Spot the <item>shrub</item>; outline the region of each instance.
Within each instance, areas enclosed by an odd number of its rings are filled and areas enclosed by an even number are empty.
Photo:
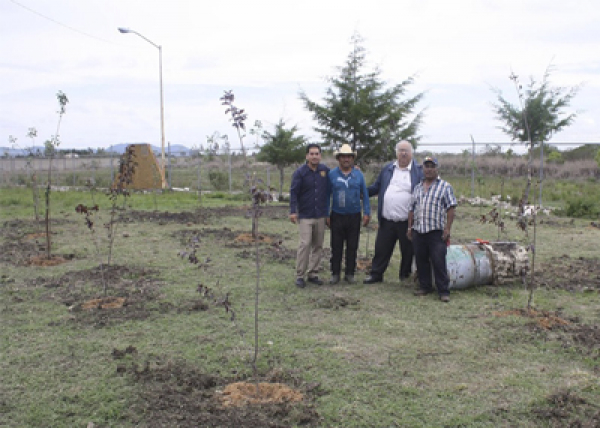
[[[229,178],[227,173],[220,171],[213,170],[209,172],[209,179],[211,184],[215,190],[227,190],[229,185]]]
[[[559,214],[563,214],[570,217],[583,218],[595,218],[600,216],[600,208],[598,204],[588,198],[582,197],[575,197],[567,200],[565,204],[565,209],[560,210]]]

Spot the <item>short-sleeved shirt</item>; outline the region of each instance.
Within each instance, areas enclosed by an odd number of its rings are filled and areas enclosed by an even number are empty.
[[[415,188],[412,195],[412,200],[409,211],[413,211],[413,229],[419,233],[427,233],[436,230],[444,230],[446,222],[446,212],[451,208],[457,206],[457,201],[454,194],[452,186],[447,182],[439,178],[429,187],[427,192],[424,191],[423,180]]]

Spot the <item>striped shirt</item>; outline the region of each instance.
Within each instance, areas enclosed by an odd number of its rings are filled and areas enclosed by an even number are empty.
[[[413,191],[411,204],[409,209],[413,212],[413,229],[419,233],[427,233],[436,230],[444,230],[446,222],[446,214],[447,210],[457,205],[452,186],[447,182],[439,178],[430,186],[427,192],[424,191],[423,180],[418,184]]]

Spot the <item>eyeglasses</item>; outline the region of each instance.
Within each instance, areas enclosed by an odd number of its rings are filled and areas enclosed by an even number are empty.
[[[422,166],[426,169],[436,169],[437,167],[436,165],[428,164]]]

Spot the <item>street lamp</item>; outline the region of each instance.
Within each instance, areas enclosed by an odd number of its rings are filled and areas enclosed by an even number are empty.
[[[165,172],[165,143],[164,120],[164,109],[163,94],[162,71],[162,47],[154,43],[150,40],[141,34],[136,31],[127,28],[119,27],[118,30],[121,33],[132,33],[137,35],[158,49],[159,53],[159,71],[160,93],[160,106],[161,128],[161,154],[163,177]],[[163,183],[164,186],[164,180]]]

